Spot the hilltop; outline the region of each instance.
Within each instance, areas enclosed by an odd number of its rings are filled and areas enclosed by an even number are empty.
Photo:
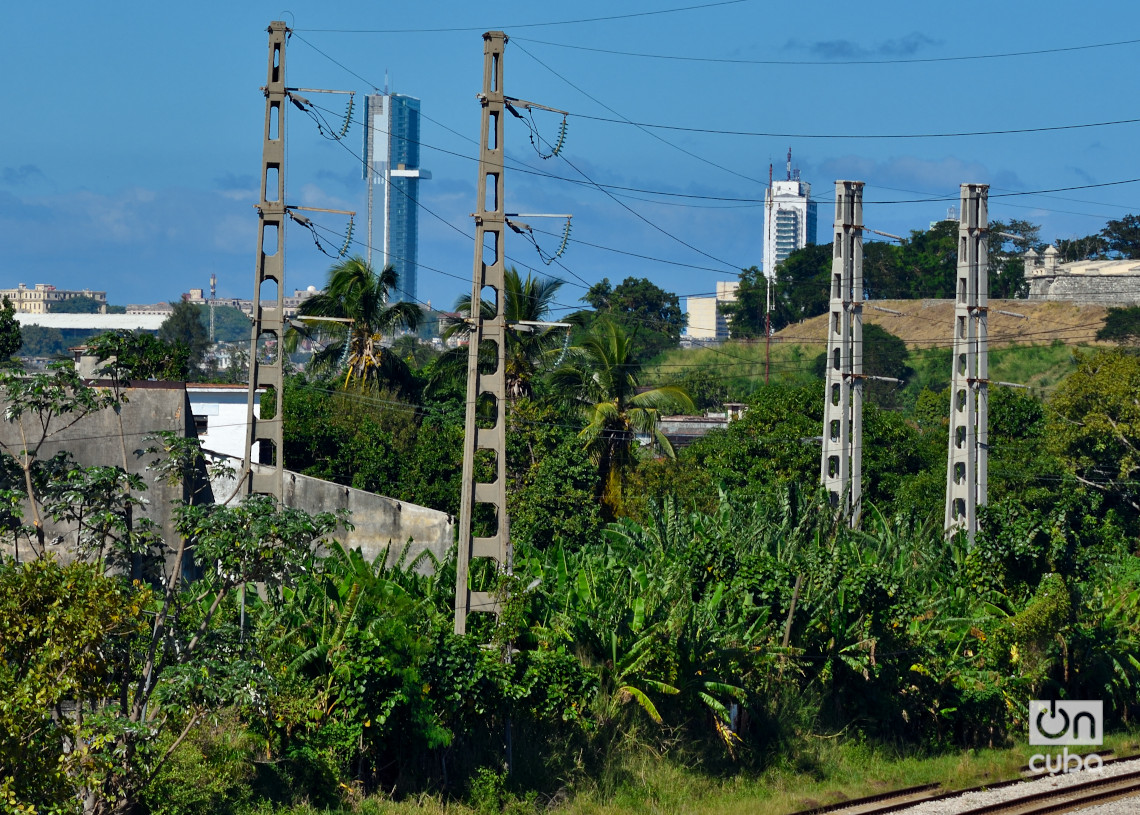
[[[1107,309],[1101,305],[1082,305],[1066,301],[990,300],[989,333],[990,346],[1049,344],[1057,340],[1066,345],[1085,345],[1094,343],[1096,333],[1104,325]],[[947,299],[869,301],[863,308],[864,323],[874,323],[904,340],[911,349],[945,347],[951,344],[955,301]],[[826,342],[827,315],[821,315],[784,328],[773,336],[780,343],[822,344]],[[1000,314],[999,310],[1022,314],[1024,318]],[[901,314],[895,314],[879,309],[887,309]]]

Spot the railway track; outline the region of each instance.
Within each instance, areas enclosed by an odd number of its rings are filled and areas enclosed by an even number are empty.
[[[1058,789],[1047,790],[1003,801],[962,810],[959,815],[1050,815],[1054,813],[1074,812],[1090,806],[1140,795],[1140,770],[1122,775],[1098,779]]]
[[[1089,779],[1059,787],[1034,791],[1026,790],[1026,794],[971,806],[966,796],[972,793],[986,793],[1046,779],[1067,777],[1040,773],[1024,778],[992,783],[972,788],[946,791],[938,784],[921,785],[857,799],[820,806],[801,811],[795,815],[884,815],[888,813],[903,812],[922,805],[945,801],[951,805],[944,811],[962,815],[1045,815],[1077,811],[1097,804],[1137,797],[1135,811],[1140,814],[1140,769],[1133,769],[1120,774],[1106,777],[1091,773],[1079,773]],[[1122,762],[1137,761],[1137,755],[1105,760],[1104,767]],[[964,799],[955,807],[949,799]]]

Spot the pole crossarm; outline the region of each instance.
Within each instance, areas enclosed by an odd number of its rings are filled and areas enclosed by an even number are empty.
[[[858,525],[861,506],[861,474],[863,381],[868,378],[863,372],[862,311],[863,302],[862,201],[863,181],[836,181],[835,190],[834,254],[831,279],[823,442],[821,461],[821,483],[828,492],[833,508],[847,516],[852,527]]]
[[[245,450],[243,455],[242,486],[246,494],[269,494],[281,501],[283,488],[282,435],[283,392],[284,262],[286,206],[284,201],[285,183],[285,134],[284,105],[287,95],[285,80],[287,25],[281,21],[273,21],[269,27],[268,79],[263,89],[266,99],[260,193],[253,301]],[[276,406],[271,418],[259,418],[256,409],[261,389],[267,389]],[[255,472],[254,445],[259,447],[262,466]]]
[[[356,94],[355,90],[321,89],[316,88],[290,87],[286,89],[289,93],[297,92],[335,94],[348,95],[354,96]]]
[[[285,208],[290,211],[298,210],[354,216],[356,215],[356,211],[314,207],[295,205],[290,205]]]
[[[505,299],[504,125],[503,58],[507,36],[499,30],[484,34],[483,92],[478,96],[482,107],[479,167],[478,171],[475,251],[470,309],[464,447],[453,630],[459,635],[466,633],[467,615],[476,612],[499,613],[501,599],[492,592],[471,589],[471,563],[480,557],[494,561],[498,574],[510,573],[513,565],[506,500],[506,463],[505,434],[506,414],[505,343],[508,330]],[[493,511],[493,532],[476,537],[473,526],[476,504],[489,504]],[[476,472],[476,456],[482,450],[493,455],[493,481],[480,481]],[[480,350],[485,344],[494,345],[494,368],[488,372],[481,367]],[[493,297],[494,317],[484,318],[481,301]],[[478,415],[481,400],[491,417]]]
[[[901,243],[905,243],[908,239],[903,237],[882,231],[874,229],[868,227],[864,227],[864,231],[899,241]]]
[[[527,109],[538,109],[566,116],[570,114],[566,111],[533,102],[508,96],[503,97],[504,102],[508,108],[513,107]]]
[[[964,529],[971,544],[977,533],[977,507],[986,503],[988,487],[988,268],[987,246],[988,216],[988,184],[961,184],[961,191],[950,415],[944,528],[948,536]]]

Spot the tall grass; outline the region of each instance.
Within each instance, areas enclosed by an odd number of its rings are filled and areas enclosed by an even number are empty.
[[[717,348],[674,349],[661,356],[648,369],[647,382],[656,383],[681,374],[687,370],[700,370],[712,373],[726,384],[731,398],[746,399],[767,376],[773,381],[794,384],[814,381],[813,360],[824,351],[823,345],[772,343],[767,364],[766,349],[762,340],[745,342],[729,342]],[[1069,346],[1058,340],[1050,344],[1012,345],[989,350],[990,379],[1026,385],[1045,395],[1077,367],[1074,354],[1085,346]],[[903,387],[900,402],[904,409],[913,408],[918,395],[925,387],[938,392],[950,385],[952,349],[944,347],[911,350],[908,362],[914,373]]]

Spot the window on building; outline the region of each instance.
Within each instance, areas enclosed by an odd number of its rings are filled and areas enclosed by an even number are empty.
[[[207,434],[208,430],[208,421],[209,417],[206,415],[194,414],[193,418],[194,418],[195,429],[198,436],[201,437]]]

